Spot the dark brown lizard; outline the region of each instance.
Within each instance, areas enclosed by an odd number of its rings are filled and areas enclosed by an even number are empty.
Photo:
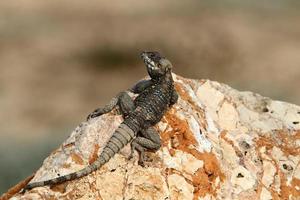
[[[144,52],[140,54],[146,66],[149,75],[151,79],[142,81],[135,85],[130,91],[139,95],[134,100],[129,96],[127,92],[122,92],[110,101],[105,107],[97,109],[88,116],[88,120],[109,112],[118,105],[121,113],[123,114],[124,120],[116,130],[104,148],[102,152],[95,162],[81,170],[73,173],[48,180],[39,182],[29,183],[24,189],[23,191],[36,187],[55,184],[79,178],[85,176],[98,169],[107,162],[126,145],[131,142],[131,155],[136,148],[140,153],[139,165],[144,163],[144,150],[158,150],[160,147],[160,138],[158,132],[152,127],[159,122],[169,107],[177,102],[178,96],[174,88],[172,73],[172,65],[169,60],[163,57],[157,52]]]

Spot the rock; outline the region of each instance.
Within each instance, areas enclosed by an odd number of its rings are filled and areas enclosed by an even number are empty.
[[[148,159],[144,168],[137,164],[137,154],[133,160],[128,160],[129,145],[100,169],[83,178],[64,183],[51,187],[47,186],[32,189],[24,194],[16,193],[9,193],[13,200],[22,199],[97,199],[110,200],[157,199],[161,200],[174,199],[244,199],[300,199],[300,107],[287,103],[272,100],[250,92],[240,92],[220,83],[207,80],[198,80],[186,79],[174,74],[175,85],[180,97],[178,103],[171,108],[156,127],[160,133],[162,141],[162,148],[156,153],[151,152],[147,153]],[[66,141],[46,159],[41,167],[30,182],[45,180],[76,171],[84,167],[95,160],[111,135],[121,122],[122,118],[113,112],[90,121],[81,123]],[[24,183],[13,188],[15,192],[17,187],[22,188]]]

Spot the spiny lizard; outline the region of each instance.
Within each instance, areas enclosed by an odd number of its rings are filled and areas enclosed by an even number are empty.
[[[112,135],[102,152],[95,162],[79,171],[52,179],[44,181],[31,183],[26,186],[23,191],[36,187],[56,184],[75,179],[85,176],[96,170],[102,166],[107,162],[127,144],[131,142],[131,158],[133,152],[135,149],[140,153],[139,164],[143,165],[144,159],[144,150],[158,150],[161,144],[159,134],[153,127],[153,126],[159,122],[168,108],[172,105],[177,102],[178,96],[174,88],[173,80],[171,71],[172,69],[172,65],[169,60],[163,57],[157,52],[142,52],[141,56],[146,66],[149,75],[151,79],[142,81],[136,84],[130,91],[139,95],[134,100],[130,97],[127,91],[120,93],[109,102],[105,107],[97,109],[88,116],[87,120],[94,118],[109,112],[117,106],[118,106],[124,118],[124,120]]]

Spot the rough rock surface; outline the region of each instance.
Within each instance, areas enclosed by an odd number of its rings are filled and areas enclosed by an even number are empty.
[[[162,147],[157,153],[147,152],[148,160],[146,167],[137,166],[137,156],[133,159],[128,161],[129,149],[128,145],[124,149],[100,169],[83,178],[51,187],[47,186],[33,189],[23,194],[15,194],[11,199],[78,199],[131,200],[149,199],[168,200],[185,199],[190,200],[207,199],[267,199],[300,199],[300,107],[291,104],[273,100],[250,92],[240,92],[225,85],[207,80],[197,80],[185,79],[174,74],[176,89],[180,96],[178,103],[171,108],[157,126],[162,140]],[[46,159],[31,181],[37,181],[44,180],[79,170],[95,160],[108,139],[123,119],[113,112],[90,121],[81,123],[66,141]],[[14,187],[12,191],[18,190]]]

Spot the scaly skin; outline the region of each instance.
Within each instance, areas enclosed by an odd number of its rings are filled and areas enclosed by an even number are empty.
[[[132,150],[136,149],[141,153],[140,164],[143,164],[143,156],[144,150],[148,149],[157,150],[160,146],[160,138],[153,126],[160,121],[167,109],[177,101],[178,96],[174,88],[171,71],[172,67],[171,63],[166,59],[160,56],[160,54],[156,52],[143,52],[141,56],[147,68],[148,73],[151,79],[138,83],[131,91],[139,94],[133,102],[126,92],[120,93],[117,97],[113,98],[107,106],[96,110],[88,116],[88,120],[90,119],[111,111],[116,105],[118,105],[124,117],[124,120],[114,133],[95,162],[81,170],[73,173],[45,181],[37,182],[28,184],[23,191],[36,187],[55,184],[79,178],[85,176],[98,169],[107,162],[127,144],[131,142]]]

